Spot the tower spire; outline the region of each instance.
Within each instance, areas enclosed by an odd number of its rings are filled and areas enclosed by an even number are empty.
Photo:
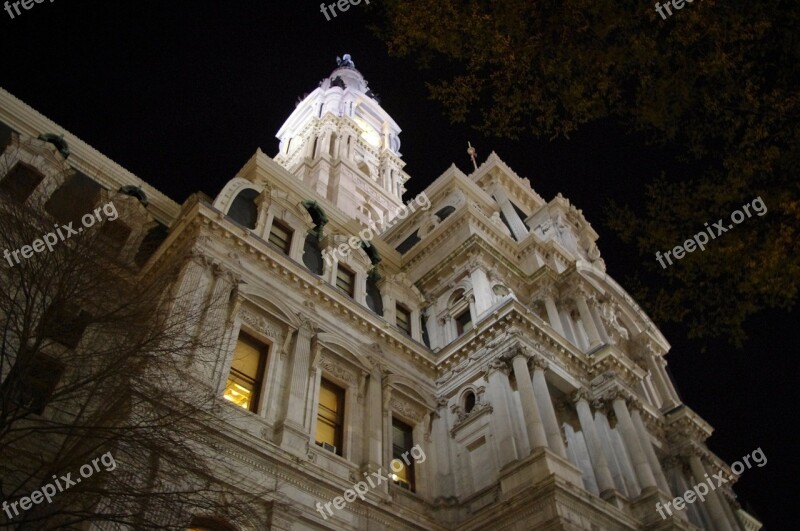
[[[475,148],[473,147],[469,141],[468,142],[468,148],[467,152],[469,155],[472,161],[475,170],[477,170],[478,169],[476,161],[477,156],[477,152]]]

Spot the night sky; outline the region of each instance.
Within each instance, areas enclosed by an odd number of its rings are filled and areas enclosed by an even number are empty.
[[[384,45],[369,31],[377,14],[362,4],[328,22],[315,2],[207,2],[110,2],[57,0],[38,4],[13,20],[0,10],[0,41],[3,51],[0,86],[180,203],[198,189],[213,197],[259,147],[271,157],[277,150],[276,131],[293,110],[298,97],[310,92],[335,68],[335,57],[348,52],[401,129],[402,152],[410,175],[408,201],[454,163],[465,173],[472,169],[466,151],[468,139],[478,150],[479,163],[494,151],[548,201],[559,191],[581,209],[600,235],[599,246],[611,274],[625,287],[625,276],[643,271],[642,264],[653,256],[638,257],[633,249],[625,247],[603,223],[605,206],[611,198],[634,205],[641,200],[644,184],[663,171],[678,181],[688,174],[675,153],[650,147],[612,122],[594,123],[565,140],[549,141],[527,137],[514,141],[485,138],[467,125],[450,126],[438,104],[428,101],[424,77],[411,62],[389,58]],[[771,529],[794,529],[799,475],[796,453],[797,398],[788,391],[798,389],[796,313],[765,312],[746,327],[751,338],[740,351],[720,340],[701,353],[699,344],[687,340],[681,326],[661,326],[673,347],[667,359],[683,400],[716,429],[707,444],[729,464],[761,446],[769,464],[744,471],[735,489],[744,505]],[[710,212],[709,221],[722,216]]]

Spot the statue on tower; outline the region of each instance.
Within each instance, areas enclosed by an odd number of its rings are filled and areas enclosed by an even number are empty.
[[[353,62],[350,54],[345,54],[341,57],[337,56],[336,60],[339,67],[348,67],[355,68],[354,62]]]

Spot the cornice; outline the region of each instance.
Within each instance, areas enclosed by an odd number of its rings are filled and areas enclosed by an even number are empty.
[[[110,190],[115,192],[125,185],[140,186],[150,200],[148,211],[158,220],[169,227],[179,213],[179,205],[154,187],[107,157],[72,133],[41,114],[25,103],[14,96],[4,89],[0,88],[0,120],[15,130],[35,138],[42,133],[52,133],[63,134],[71,152],[68,162],[71,167],[91,177]]]

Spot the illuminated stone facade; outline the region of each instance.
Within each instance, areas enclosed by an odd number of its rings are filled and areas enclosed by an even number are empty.
[[[666,520],[655,510],[709,475],[731,470],[704,445],[713,429],[679,399],[665,366],[669,343],[638,305],[608,274],[596,242],[598,236],[580,210],[561,195],[546,201],[494,153],[469,175],[452,166],[424,190],[431,208],[416,210],[369,243],[331,264],[319,259],[320,250],[341,245],[377,219],[391,219],[398,210],[408,175],[403,172],[398,125],[387,115],[347,55],[334,72],[300,102],[278,134],[281,150],[273,159],[259,150],[212,201],[197,193],[180,206],[67,132],[71,165],[110,191],[132,185],[141,188],[150,202],[141,223],[169,227],[169,236],[150,260],[169,260],[190,254],[178,283],[183,293],[194,293],[197,305],[223,293],[231,302],[226,311],[209,315],[203,325],[224,337],[216,365],[203,372],[226,414],[215,426],[225,468],[278,481],[264,513],[231,525],[243,529],[303,530],[308,529],[515,529],[758,529],[761,525],[740,509],[728,485]],[[63,130],[5,92],[0,92],[0,117],[5,137],[46,174],[59,157],[37,135]],[[331,516],[318,509],[368,474],[390,469],[396,432],[405,428],[426,456],[414,464],[413,481],[382,483]],[[248,351],[261,365],[253,375],[232,361],[245,339],[255,346]],[[320,435],[321,400],[330,418],[331,435]]]

